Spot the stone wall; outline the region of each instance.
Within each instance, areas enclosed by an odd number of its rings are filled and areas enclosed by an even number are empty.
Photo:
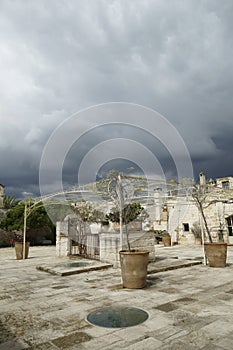
[[[115,267],[119,266],[119,260],[118,253],[120,249],[120,233],[116,233],[112,232],[114,233],[101,233],[100,236],[100,261],[105,262],[111,263]]]
[[[69,227],[69,222],[67,221],[63,221],[61,222],[57,222],[56,225],[56,256],[59,257],[65,257],[70,255],[71,251],[71,240],[68,235]]]
[[[76,255],[80,254],[79,247],[80,242],[78,237],[77,224],[72,221],[68,219],[68,220],[56,223],[56,257],[66,257],[70,255]],[[95,259],[99,259],[99,234],[97,233],[92,234],[90,231],[90,227],[87,227],[87,232],[85,238],[86,251],[85,252],[85,257],[89,257]],[[72,241],[76,242],[76,244],[72,244]],[[96,227],[94,229],[96,232]]]
[[[99,232],[101,228],[98,224],[88,226],[85,238],[86,250],[86,255],[90,258],[99,259],[100,261],[112,263],[115,266],[119,266],[120,235],[120,233],[113,230],[113,226],[110,225],[105,228],[109,231],[100,233]],[[65,257],[70,255],[79,254],[78,235],[78,229],[77,222],[71,218],[68,218],[61,222],[57,222],[56,227],[56,257]],[[141,226],[141,222],[130,228],[136,227],[136,231],[128,233],[132,249],[140,249],[149,250],[150,254],[149,255],[150,260],[154,260],[155,256],[154,251],[154,245],[155,241],[153,232],[138,231],[139,225]],[[124,232],[123,237],[126,239],[123,242],[123,249],[127,249],[126,236]],[[78,243],[72,245],[72,241]]]
[[[100,233],[100,260],[104,262],[112,263],[114,267],[119,267],[119,262],[120,240],[120,234],[116,232],[117,233]],[[153,232],[146,232],[142,231],[140,232],[133,232],[129,234],[130,240],[131,248],[138,249],[149,250],[150,254],[149,255],[149,259],[153,261],[155,260],[155,249],[154,245],[155,241]],[[127,244],[125,240],[123,243],[123,249],[127,249]]]

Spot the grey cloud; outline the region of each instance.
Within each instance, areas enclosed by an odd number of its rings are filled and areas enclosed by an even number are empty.
[[[39,0],[35,2],[18,0],[0,2],[0,91],[1,95],[0,108],[0,139],[1,163],[0,182],[4,182],[10,191],[20,193],[12,182],[21,183],[22,192],[32,192],[28,189],[31,185],[35,194],[37,190],[39,163],[43,148],[49,136],[58,125],[73,113],[81,109],[98,103],[114,101],[124,101],[145,105],[158,111],[171,121],[183,137],[193,159],[194,168],[196,173],[204,166],[210,177],[232,174],[230,158],[232,143],[230,135],[233,128],[232,116],[233,74],[231,59],[233,55],[232,21],[233,5],[231,0],[180,1],[124,0],[74,1]],[[138,139],[148,147],[152,147],[146,136],[127,130],[128,135]],[[71,155],[67,160],[68,177],[73,177]],[[105,138],[104,134],[99,130],[94,136],[96,144]],[[167,163],[169,156],[161,148],[159,152],[161,161]],[[89,148],[91,143],[86,139],[82,147],[82,156]],[[119,133],[109,129],[109,136],[115,137]],[[222,163],[221,174],[219,168]]]

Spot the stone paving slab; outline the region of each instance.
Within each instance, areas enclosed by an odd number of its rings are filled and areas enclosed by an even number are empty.
[[[71,260],[67,258],[68,259],[63,259],[63,262],[59,263],[51,264],[50,265],[46,264],[36,266],[36,269],[53,274],[63,276],[67,276],[81,273],[86,272],[101,270],[107,269],[113,266],[111,265],[113,264],[103,263],[102,263],[98,261],[86,259],[72,259],[72,262]],[[81,265],[82,263],[87,264],[87,266],[83,266]],[[81,266],[76,266],[80,263]]]
[[[160,272],[172,270],[182,268],[189,267],[202,264],[202,261],[198,260],[192,260],[192,261],[185,259],[173,259],[169,258],[162,261],[157,261],[149,263],[148,268],[148,274],[158,273]]]
[[[109,268],[105,270],[92,271],[66,276],[48,274],[36,269],[37,265],[52,266],[61,262],[55,256],[55,247],[30,247],[30,255],[28,260],[15,260],[14,249],[10,248],[0,248],[0,350],[46,350],[64,349],[71,350],[78,349],[82,350],[115,349],[159,349],[163,350],[176,349],[189,350],[200,349],[205,350],[222,349],[228,350],[233,348],[233,247],[228,247],[227,268],[210,268],[202,264],[160,272],[150,271],[146,288],[139,290],[123,289],[121,283],[120,269]],[[113,305],[132,306],[140,308],[148,312],[149,316],[148,320],[136,327],[110,329],[91,325],[85,321],[87,314],[97,309]],[[202,247],[183,247],[179,246],[169,247],[156,247],[156,260],[153,264],[159,266],[171,266],[171,261],[175,264],[186,261],[187,263],[200,262],[202,258]]]
[[[69,258],[63,259],[63,261],[59,263],[49,264],[51,265],[45,264],[36,265],[36,269],[56,275],[67,276],[86,272],[102,270],[107,269],[113,266],[112,264],[104,263],[92,260],[81,258],[83,259],[72,260],[72,263]],[[155,262],[150,262],[148,266],[148,274],[156,273],[170,270],[180,268],[188,267],[200,264],[203,262],[199,260],[185,259],[178,259],[178,257],[173,258],[169,258],[160,260],[156,260]],[[89,266],[81,266],[75,268],[75,263],[85,263]],[[68,266],[73,264],[74,266]]]

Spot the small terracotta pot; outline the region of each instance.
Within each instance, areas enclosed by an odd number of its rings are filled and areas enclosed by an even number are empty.
[[[16,258],[18,260],[23,259],[23,243],[21,242],[15,242],[15,246]],[[26,242],[25,247],[25,259],[29,258],[28,257],[30,242]]]
[[[227,249],[227,243],[223,242],[215,242],[213,243],[204,243],[204,247],[206,256],[210,267],[226,267]]]
[[[165,247],[170,246],[171,246],[171,238],[168,234],[167,236],[163,236],[162,239],[164,246],[167,246]]]
[[[195,240],[195,244],[198,245],[202,245],[202,238],[200,237],[196,237]]]

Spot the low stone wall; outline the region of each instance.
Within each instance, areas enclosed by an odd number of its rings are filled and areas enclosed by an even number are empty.
[[[70,255],[71,249],[71,241],[68,236],[68,221],[64,221],[62,222],[57,222],[56,225],[56,256],[59,257],[65,257]]]
[[[115,267],[119,267],[120,263],[119,261],[120,241],[120,234],[115,232],[111,233],[100,233],[100,261],[111,263]],[[133,232],[129,233],[130,244],[132,249],[138,249],[149,250],[150,254],[149,253],[149,258],[151,261],[155,261],[154,232],[146,232],[140,231],[142,232]],[[125,240],[123,243],[123,249],[127,249],[127,244]]]
[[[87,234],[87,255],[98,260],[98,257],[100,261],[111,263],[114,267],[119,267],[120,235],[120,233],[116,232],[104,232],[106,233]],[[72,246],[72,235],[69,228],[69,221],[65,221],[61,222],[57,222],[56,233],[56,257],[65,257],[70,255],[79,253],[78,246]],[[155,246],[154,232],[139,231],[134,232],[130,232],[129,235],[130,244],[132,249],[136,249],[149,250],[149,259],[154,262],[155,258],[155,251],[154,244]],[[123,249],[128,249],[126,239],[123,242]],[[124,233],[124,238],[126,238]]]
[[[117,267],[119,262],[118,253],[120,249],[120,234],[113,232],[114,233],[107,232],[109,233],[101,233],[100,236],[100,261],[105,262],[111,263],[115,267]]]

